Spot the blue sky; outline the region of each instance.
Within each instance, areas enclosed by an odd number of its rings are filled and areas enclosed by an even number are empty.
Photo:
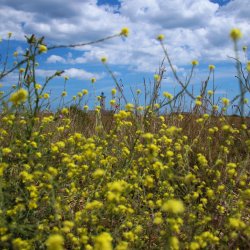
[[[191,61],[195,59],[199,60],[199,65],[196,69],[192,83],[193,88],[198,92],[201,82],[205,80],[208,72],[208,65],[213,63],[216,67],[215,74],[215,83],[217,87],[217,95],[232,97],[238,88],[234,78],[235,73],[234,62],[227,57],[234,55],[233,46],[228,34],[233,27],[237,27],[241,29],[244,35],[238,46],[249,45],[250,39],[250,18],[248,12],[250,5],[250,0],[212,0],[154,0],[87,0],[83,1],[79,0],[66,1],[50,0],[23,1],[13,0],[0,0],[0,34],[3,40],[0,50],[3,55],[6,44],[5,39],[9,31],[13,32],[11,51],[20,51],[20,56],[25,49],[24,34],[34,34],[46,37],[45,41],[47,45],[87,42],[113,34],[119,33],[122,27],[129,27],[130,31],[129,37],[125,39],[118,38],[95,45],[73,49],[59,49],[48,52],[39,58],[38,76],[42,84],[44,78],[57,70],[65,70],[65,75],[71,77],[67,83],[68,99],[84,88],[90,91],[89,104],[93,106],[94,90],[98,95],[103,91],[109,100],[111,90],[115,85],[101,63],[100,58],[104,56],[108,58],[108,64],[117,77],[118,81],[123,83],[125,92],[129,101],[133,101],[130,89],[142,89],[144,78],[148,86],[153,78],[164,55],[159,44],[155,39],[157,35],[163,33],[166,37],[165,43],[173,63],[179,75],[184,79],[190,70]],[[166,63],[166,76],[162,84],[162,91],[168,91],[172,93],[179,89]],[[54,96],[59,95],[63,88],[63,78],[58,78],[48,86]],[[13,74],[3,81],[5,88],[14,84],[17,78],[17,74]],[[91,77],[96,77],[95,88],[90,82]]]

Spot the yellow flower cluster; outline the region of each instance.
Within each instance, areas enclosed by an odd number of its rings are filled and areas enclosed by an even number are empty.
[[[60,108],[54,112],[41,109],[50,105],[49,92],[43,91],[45,87],[29,77],[30,67],[26,65],[19,69],[20,83],[12,87],[13,92],[9,98],[2,99],[0,125],[0,249],[47,249],[51,250],[74,249],[98,250],[161,249],[248,249],[250,239],[249,210],[250,192],[250,138],[249,118],[229,117],[225,112],[230,103],[229,99],[223,98],[214,101],[214,90],[203,89],[197,97],[193,96],[194,105],[194,113],[161,113],[163,107],[174,109],[179,99],[167,92],[163,92],[163,99],[157,91],[163,77],[161,73],[154,75],[155,95],[142,107],[140,98],[143,91],[134,89],[134,103],[123,102],[120,88],[111,90],[111,112],[102,112],[101,106],[95,106],[95,111],[88,111],[89,107],[87,102],[81,102],[88,92],[85,88],[72,97],[74,105],[66,107],[64,100],[67,93],[65,87],[61,95]],[[241,36],[240,31],[236,29],[231,32],[232,40],[237,41]],[[129,33],[128,28],[123,28],[117,36],[127,37]],[[41,53],[48,51],[44,44],[35,48]],[[209,78],[216,66],[209,65]],[[193,60],[192,72],[199,61]],[[165,35],[158,35],[157,39],[162,42]],[[243,104],[248,107],[246,95]],[[107,58],[101,58],[102,63],[106,63]],[[97,78],[92,78],[89,82],[94,83]],[[99,96],[92,99],[102,101]],[[64,84],[69,79],[64,76]],[[249,61],[246,66],[248,72]],[[5,95],[0,92],[1,98]]]
[[[20,89],[12,94],[11,95],[9,99],[14,105],[17,105],[15,106],[22,104],[20,103],[24,103],[27,100],[28,94],[27,90],[20,88],[22,89]]]
[[[245,137],[246,126],[235,127],[222,117],[220,123],[214,124],[213,118],[207,114],[200,117],[202,125],[194,123],[201,136],[189,129],[183,130],[180,125],[185,119],[184,115],[175,117],[174,124],[165,116],[156,116],[152,119],[155,127],[146,130],[138,126],[138,119],[132,111],[122,110],[114,115],[113,127],[107,131],[102,128],[88,136],[82,133],[76,132],[72,125],[75,118],[67,107],[60,110],[63,118],[58,119],[56,113],[35,119],[35,129],[28,140],[26,136],[19,133],[12,144],[8,145],[7,140],[14,124],[18,123],[19,129],[25,129],[27,120],[11,114],[1,118],[3,126],[0,131],[1,149],[0,177],[6,180],[4,194],[7,198],[5,209],[0,211],[2,218],[19,222],[15,225],[0,224],[0,244],[2,248],[17,248],[33,249],[38,244],[49,249],[64,249],[69,246],[75,249],[143,249],[152,244],[158,247],[168,247],[174,249],[191,249],[214,248],[234,242],[239,246],[245,246],[249,231],[246,217],[250,192],[248,171],[245,167],[248,161],[242,154],[236,154],[238,143],[245,140],[240,149],[249,154],[249,139]],[[21,226],[34,229],[33,235],[32,230],[10,235],[10,230],[17,229]],[[36,225],[18,220],[24,215],[32,221],[36,221]],[[218,217],[222,221],[220,226],[216,221]],[[198,231],[192,233],[194,226]],[[219,234],[222,229],[223,235]]]

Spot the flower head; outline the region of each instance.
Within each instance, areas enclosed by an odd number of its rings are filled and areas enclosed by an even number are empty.
[[[128,37],[129,33],[129,29],[127,27],[123,27],[125,28],[122,28],[120,34],[121,36]]]
[[[96,78],[92,77],[94,78],[91,78],[91,83],[95,83],[96,82]]]
[[[63,97],[67,96],[67,92],[65,91],[64,90],[61,94],[62,98]]]
[[[47,51],[47,47],[45,45],[41,44],[38,46],[38,49],[39,53],[46,53]]]
[[[196,60],[193,60],[192,63],[193,66],[196,66],[200,63]]]
[[[207,90],[209,91],[207,92],[209,96],[211,96],[215,93],[211,90]]]
[[[215,67],[214,65],[209,65],[209,70],[212,71],[216,68]]]
[[[185,209],[183,202],[180,200],[175,199],[171,199],[169,200],[163,204],[162,209],[162,211],[168,212],[176,214],[181,213],[183,213]]]
[[[102,57],[101,60],[102,63],[106,63],[107,62],[107,58],[106,57]]]
[[[132,111],[134,107],[135,106],[131,103],[127,103],[125,106],[125,109],[128,111]]]
[[[94,242],[95,242],[94,246],[94,250],[111,250],[113,249],[112,244],[112,238],[110,234],[106,232],[104,232],[102,233],[95,238]]]
[[[236,28],[233,28],[230,33],[230,35],[231,39],[235,41],[239,40],[242,36],[242,34],[240,30]]]
[[[158,42],[159,41],[163,41],[165,38],[166,37],[162,34],[159,34],[157,37]]]
[[[83,89],[82,91],[83,95],[87,95],[88,94],[88,90],[87,89]]]
[[[64,240],[62,236],[58,234],[56,234],[49,236],[49,237],[46,242],[46,244],[48,248],[48,250],[62,250],[64,249],[63,244],[64,244]]]
[[[113,106],[116,104],[116,100],[115,99],[111,99],[110,101],[110,105]]]
[[[43,97],[44,99],[48,99],[50,96],[48,93],[44,93]]]
[[[245,53],[247,50],[247,46],[243,46],[242,49]]]
[[[170,100],[173,99],[173,95],[168,92],[163,92],[163,96]]]
[[[156,75],[155,73],[154,78],[155,81],[159,81],[160,79],[160,77],[157,73]]]
[[[22,88],[20,89],[11,95],[9,100],[16,106],[22,103],[23,103],[27,100],[28,94],[27,90],[26,90]]]
[[[221,100],[224,106],[228,106],[230,102],[229,99],[223,97]]]

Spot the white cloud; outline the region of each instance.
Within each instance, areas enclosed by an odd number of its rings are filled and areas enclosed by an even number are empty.
[[[135,0],[124,0],[122,2],[121,13],[125,15],[130,17],[133,22],[141,21],[152,24],[153,23],[159,25],[164,28],[170,28],[185,27],[189,28],[194,27],[200,27],[207,24],[207,23],[217,10],[219,5],[214,4],[207,0],[195,0],[197,1],[189,0],[168,0],[170,1],[162,0],[153,1],[149,0],[137,0],[135,5]]]
[[[56,70],[41,69],[37,69],[36,72],[36,76],[41,77],[45,77],[43,78],[48,77],[49,77],[55,74],[56,72]]]
[[[67,68],[69,69],[65,69],[63,75],[73,79],[84,80],[89,80],[94,77],[95,78],[98,80],[103,78],[105,75],[105,73],[93,73],[86,71],[82,69],[76,68]],[[36,75],[40,77],[48,77],[53,75],[57,71],[53,70],[41,69],[37,69],[36,71]]]
[[[2,6],[0,2],[0,36],[4,38],[6,38],[8,32],[12,32],[14,36],[13,35],[13,39],[24,40],[24,27],[25,23],[33,22],[33,20],[34,14],[29,12],[16,9],[3,5]]]
[[[248,20],[249,22],[250,18],[249,12],[250,6],[250,1],[248,0],[233,0],[235,1],[231,1],[226,5],[221,8],[221,15],[227,16],[232,16],[240,20],[244,20],[242,21]]]
[[[46,61],[48,63],[65,63],[66,61],[63,57],[56,55],[52,55],[48,57]]]
[[[75,78],[81,80],[90,80],[92,78],[96,78],[98,80],[104,77],[105,73],[94,73],[88,72],[82,69],[72,68],[70,68],[65,70],[65,75],[69,76],[71,78]]]
[[[233,46],[228,34],[233,27],[240,27],[245,35],[242,41],[245,45],[250,43],[250,29],[249,0],[235,0],[222,7],[207,0],[121,0],[121,6],[117,14],[117,7],[97,5],[97,0],[81,0],[64,1],[63,6],[60,0],[38,0],[29,2],[14,0],[2,0],[0,4],[0,21],[1,35],[13,30],[16,39],[21,39],[25,33],[34,33],[40,36],[45,35],[47,44],[68,44],[94,40],[120,31],[121,27],[128,26],[131,30],[131,34],[124,42],[120,37],[102,43],[75,49],[81,51],[76,57],[68,55],[64,57],[54,54],[47,59],[48,63],[78,64],[99,61],[102,56],[107,56],[110,64],[117,65],[125,65],[132,70],[146,72],[155,72],[164,55],[162,50],[155,38],[160,32],[166,35],[165,43],[174,64],[181,67],[189,64],[194,59],[202,60],[207,64],[228,60],[227,55],[233,54]]]

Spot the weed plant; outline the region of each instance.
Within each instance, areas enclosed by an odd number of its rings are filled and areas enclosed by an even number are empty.
[[[197,60],[193,61],[189,76],[185,81],[181,80],[172,64],[162,34],[157,37],[168,65],[181,89],[178,93],[173,94],[164,92],[161,99],[161,82],[164,77],[165,67],[163,62],[154,78],[152,89],[145,83],[144,93],[145,105],[140,105],[141,90],[137,90],[134,94],[135,103],[128,103],[125,94],[108,64],[107,58],[100,59],[116,84],[116,89],[112,89],[111,111],[104,112],[99,105],[92,111],[88,111],[88,104],[84,101],[88,93],[87,89],[77,94],[69,105],[63,101],[67,90],[62,91],[57,112],[46,111],[51,102],[47,86],[54,77],[62,77],[63,71],[57,71],[42,84],[37,83],[36,73],[38,56],[50,49],[81,46],[86,44],[46,46],[43,38],[27,37],[28,49],[21,60],[12,68],[7,68],[7,60],[1,66],[0,80],[15,71],[19,71],[19,81],[8,93],[1,92],[0,137],[0,249],[48,249],[52,250],[73,249],[99,250],[154,249],[250,249],[250,186],[249,177],[250,155],[250,119],[245,115],[249,107],[245,96],[250,92],[249,82],[250,62],[246,62],[245,69],[238,56],[238,42],[242,33],[237,29],[233,29],[230,34],[233,41],[236,54],[235,59],[240,93],[232,100],[214,97],[215,85],[212,90],[207,90],[209,81],[214,75],[215,66],[210,64],[208,76],[202,85],[199,96],[195,96],[189,87]],[[227,107],[237,102],[239,117],[227,116]],[[94,42],[100,42],[119,36],[128,36],[129,30],[124,27],[120,33]],[[189,113],[183,113],[188,99],[193,103]],[[70,79],[64,77],[65,82]],[[169,111],[162,114],[162,110]]]

